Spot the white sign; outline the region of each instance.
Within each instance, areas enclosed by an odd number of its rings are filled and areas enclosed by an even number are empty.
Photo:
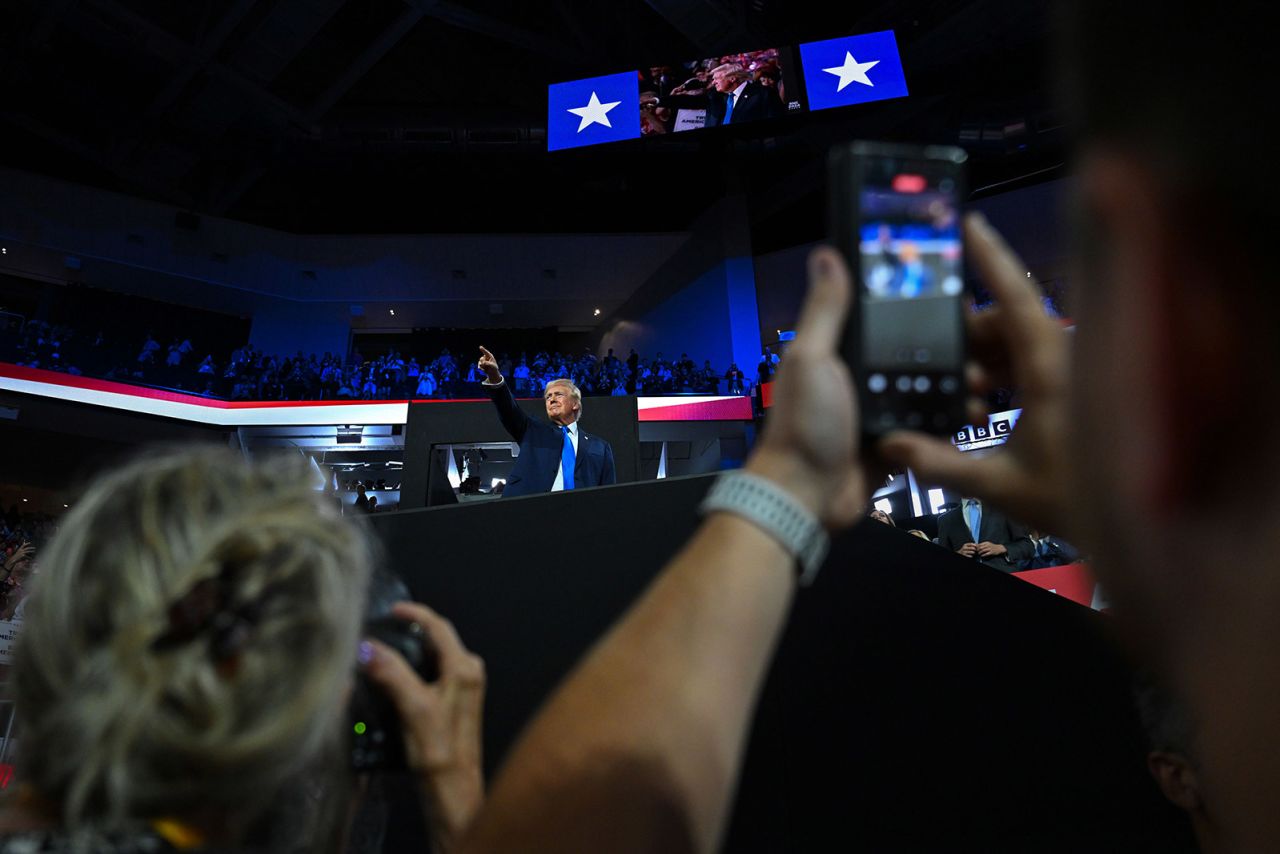
[[[704,128],[706,124],[706,109],[678,109],[674,125],[674,132],[681,132],[691,130],[695,130]]]
[[[0,620],[0,666],[7,666],[12,664],[12,651],[22,624],[22,620],[10,620],[6,621]]]

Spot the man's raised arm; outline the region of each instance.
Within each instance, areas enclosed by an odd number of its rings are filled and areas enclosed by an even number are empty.
[[[484,373],[485,379],[482,384],[497,407],[502,424],[516,442],[522,442],[531,418],[516,404],[514,396],[499,370],[496,359],[490,351],[480,346],[481,356],[477,363],[478,368]]]
[[[722,837],[754,703],[794,594],[797,575],[796,560],[779,538],[738,515],[714,511],[675,559],[577,667],[526,731],[497,779],[490,800],[463,845],[463,852],[554,851],[662,852],[714,851]],[[835,251],[819,248],[810,258],[812,286],[786,364],[781,367],[770,422],[745,469],[788,496],[830,529],[848,526],[859,517],[867,497],[866,481],[856,457],[856,410],[850,375],[835,351],[851,296],[847,270]]]

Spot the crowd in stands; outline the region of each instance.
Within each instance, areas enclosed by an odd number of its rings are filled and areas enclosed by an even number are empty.
[[[34,562],[36,548],[48,540],[56,530],[56,521],[51,515],[39,513],[23,513],[15,503],[7,512],[0,513],[0,620],[9,620],[22,613],[20,607],[26,593],[26,583],[35,569]]]
[[[150,332],[137,348],[123,351],[109,343],[102,332],[86,336],[68,328],[32,320],[20,328],[0,332],[0,360],[30,367],[181,390],[205,396],[234,400],[329,400],[450,399],[482,396],[482,377],[470,355],[453,354],[446,348],[433,357],[402,353],[397,350],[366,359],[356,349],[347,360],[334,353],[277,355],[244,344],[220,360],[213,353],[200,354],[190,337],[176,336],[166,345]],[[660,352],[652,359],[640,357],[633,349],[625,361],[610,351],[601,359],[588,349],[577,355],[547,352],[500,354],[502,374],[511,378],[517,395],[538,396],[548,379],[571,378],[585,396],[700,394],[748,394],[752,384],[735,363],[723,371],[705,360],[700,367],[686,354],[669,360]]]

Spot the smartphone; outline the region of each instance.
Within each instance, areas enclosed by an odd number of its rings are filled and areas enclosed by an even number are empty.
[[[855,297],[843,337],[842,350],[858,391],[864,438],[872,440],[893,429],[908,428],[946,436],[964,424],[966,392],[963,374],[966,353],[961,219],[966,153],[958,147],[857,142],[832,150],[829,165],[829,223],[831,240],[844,254],[854,279]]]

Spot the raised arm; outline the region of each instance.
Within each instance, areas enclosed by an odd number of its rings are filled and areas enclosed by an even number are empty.
[[[500,419],[504,427],[516,442],[521,442],[528,428],[531,419],[516,403],[514,396],[499,370],[496,359],[490,351],[480,346],[481,357],[476,364],[485,375],[485,380],[482,384],[497,408]]]
[[[470,852],[555,851],[661,852],[714,851],[720,840],[739,768],[752,709],[796,587],[796,562],[772,536],[737,516],[716,512],[562,685],[516,746],[462,850]],[[778,378],[776,407],[747,469],[785,491],[831,528],[848,526],[859,517],[866,500],[866,482],[855,455],[856,411],[849,373],[835,350],[851,295],[847,271],[835,251],[819,248],[810,259],[812,285],[794,343]]]

